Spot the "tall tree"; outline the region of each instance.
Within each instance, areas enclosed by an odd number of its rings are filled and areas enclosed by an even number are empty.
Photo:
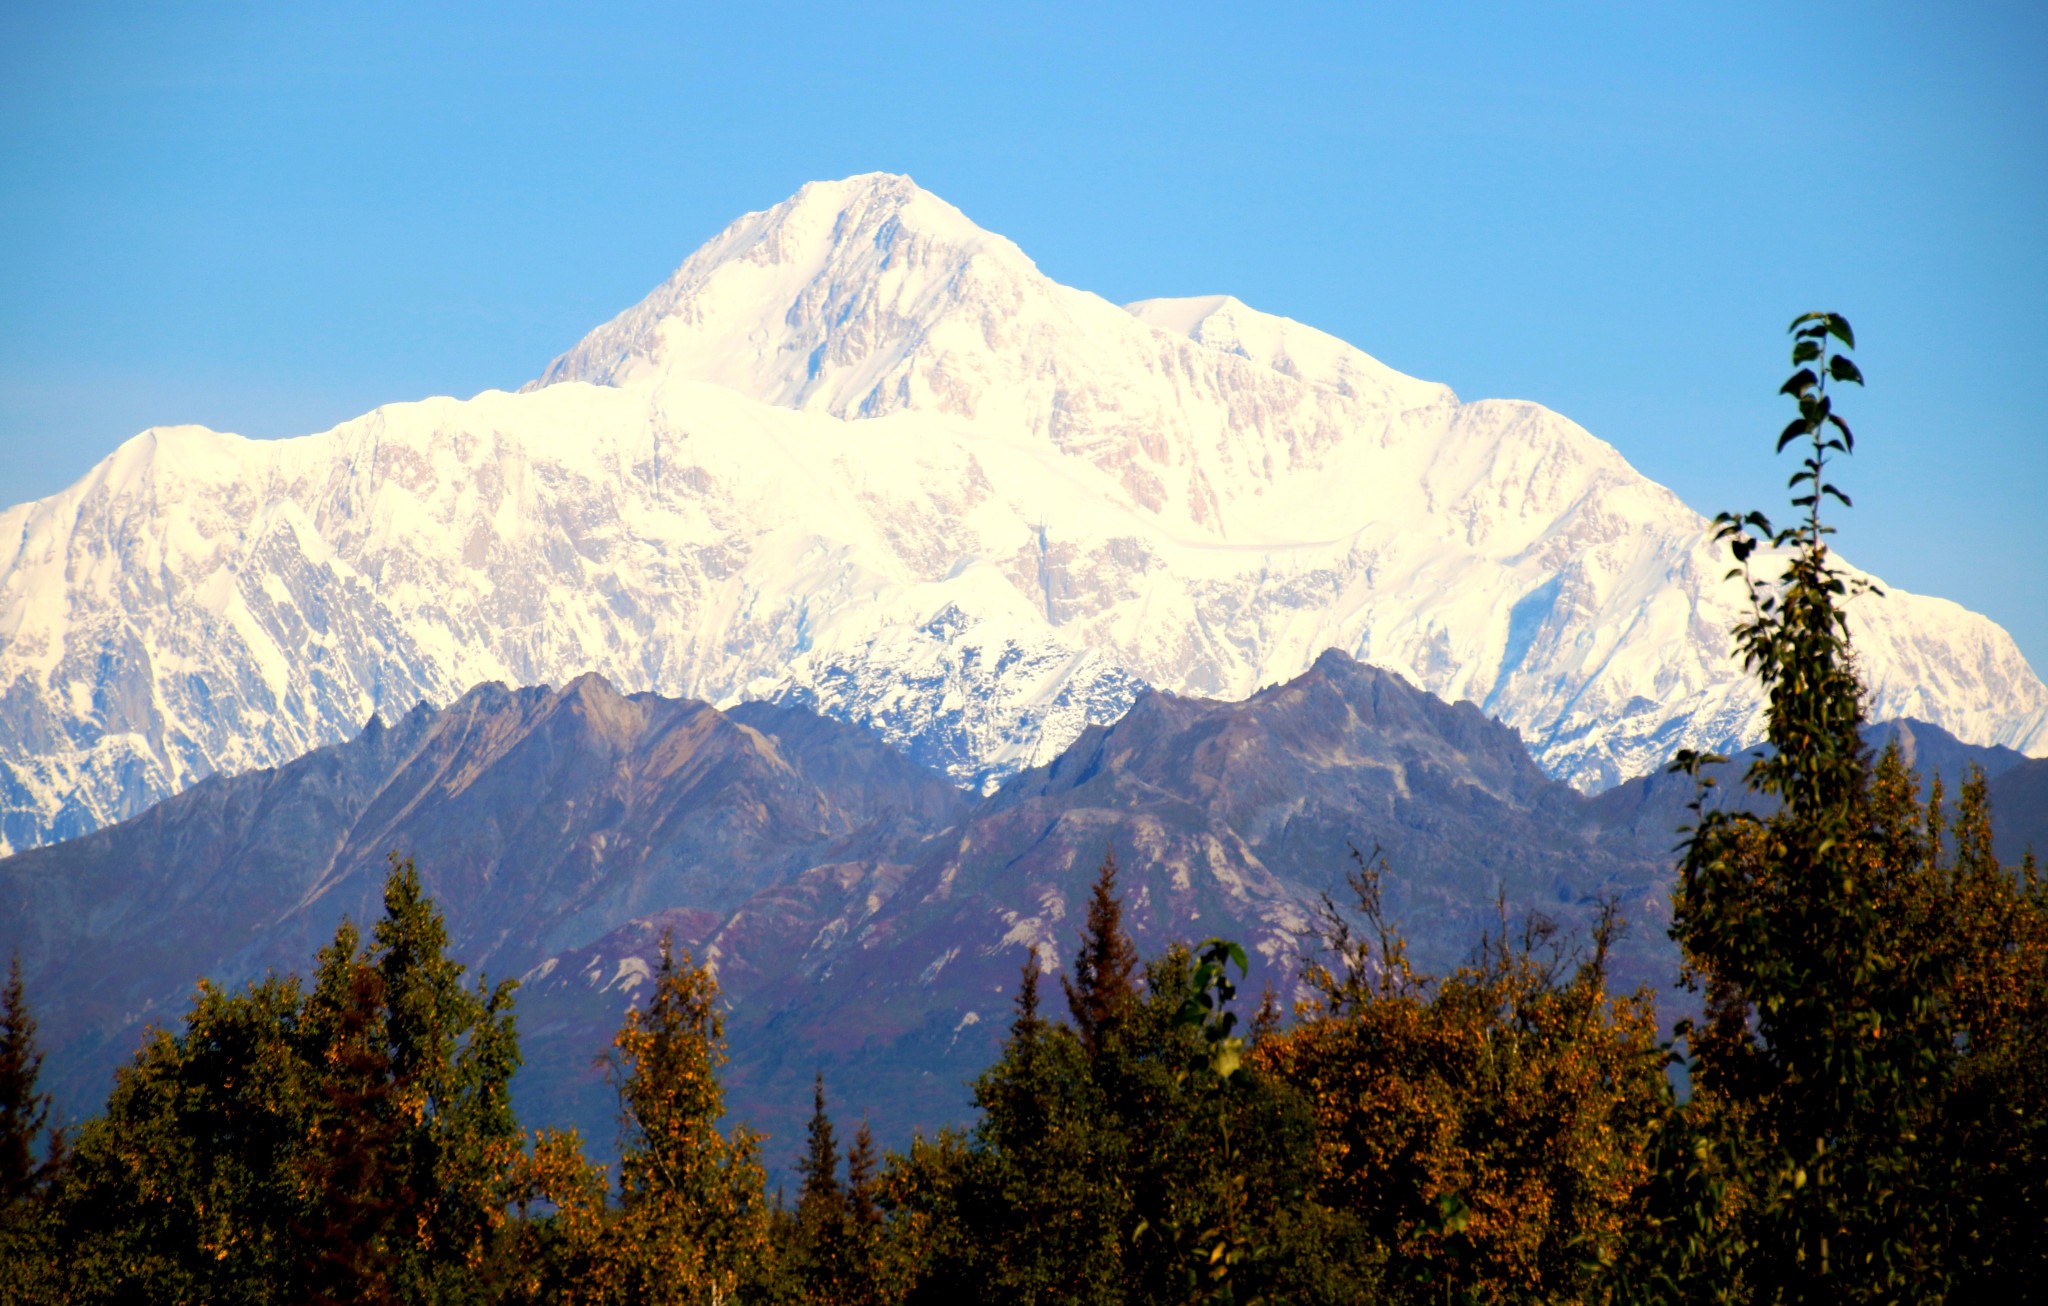
[[[399,1240],[417,1231],[405,1227],[405,1217],[417,1211],[418,1195],[406,1181],[403,1168],[407,1123],[384,1029],[385,1008],[383,975],[356,956],[354,930],[346,925],[328,955],[312,1003],[326,1044],[320,1052],[327,1072],[318,1079],[310,1109],[313,1122],[296,1167],[308,1189],[321,1195],[294,1230],[302,1259],[299,1283],[310,1302],[378,1306],[400,1300],[392,1272],[401,1255]]]
[[[615,1039],[611,1065],[622,1111],[622,1152],[619,1169],[619,1211],[605,1231],[600,1270],[586,1290],[596,1300],[655,1303],[729,1300],[762,1274],[768,1254],[768,1215],[758,1138],[742,1125],[728,1138],[717,1129],[725,1105],[718,1073],[725,1060],[723,1022],[717,1008],[718,985],[708,969],[675,952],[671,934],[663,933],[651,996],[644,1007],[630,1011]]]
[[[462,967],[446,956],[446,928],[409,862],[395,861],[385,887],[385,911],[367,948],[353,924],[345,921],[322,954],[310,994],[296,977],[270,978],[231,994],[205,982],[177,1032],[159,1031],[117,1078],[106,1112],[81,1130],[75,1171],[60,1195],[76,1300],[361,1301],[463,1300],[483,1292],[523,1158],[506,1091],[518,1060],[509,986],[464,988]]]
[[[847,1155],[847,1204],[849,1220],[855,1229],[864,1233],[871,1230],[882,1218],[877,1202],[877,1188],[880,1175],[880,1163],[868,1120],[864,1116]]]
[[[520,1065],[510,982],[464,984],[465,968],[449,956],[446,923],[411,860],[394,855],[383,893],[384,911],[361,958],[338,961],[349,989],[361,983],[357,967],[373,970],[380,1003],[371,1025],[378,1043],[366,1051],[376,1062],[380,1077],[359,1087],[342,1085],[345,1094],[369,1091],[373,1102],[407,1123],[391,1143],[393,1200],[402,1200],[409,1235],[395,1245],[397,1276],[407,1297],[444,1296],[472,1281],[504,1225],[523,1139],[510,1105],[510,1082]],[[330,1066],[367,1070],[370,1062],[325,1051]],[[325,977],[309,1005],[319,1027]]]
[[[884,1240],[884,1217],[879,1201],[881,1174],[880,1161],[868,1120],[864,1117],[847,1152],[846,1208],[844,1222],[844,1268],[834,1306],[877,1306],[892,1300]]]
[[[1013,1038],[1037,1033],[1041,1022],[1039,1011],[1043,968],[1039,954],[1035,946],[1028,951],[1026,959],[1021,968],[1019,989],[1013,1004],[1015,1008],[1012,1029]]]
[[[827,1111],[821,1072],[814,1080],[814,1109],[807,1131],[807,1147],[796,1163],[801,1180],[792,1249],[798,1275],[810,1300],[835,1303],[846,1297],[852,1262],[846,1196],[838,1178],[839,1156],[833,1124]]]
[[[0,996],[0,1208],[29,1199],[49,1166],[61,1159],[61,1139],[49,1129],[51,1098],[37,1087],[44,1055],[36,1045],[36,1024],[26,1000],[18,952],[12,956],[5,993]],[[45,1147],[45,1161],[39,1162],[36,1155],[39,1144]]]
[[[796,1167],[802,1179],[799,1200],[799,1211],[811,1210],[819,1217],[836,1217],[843,1208],[843,1196],[837,1175],[838,1155],[834,1129],[826,1107],[821,1071],[814,1080],[814,1110],[807,1131],[807,1149]]]
[[[66,1162],[63,1131],[49,1124],[51,1098],[37,1087],[43,1055],[36,1043],[36,1024],[27,1004],[18,954],[12,959],[6,991],[0,997],[0,1306],[61,1301],[61,1250],[54,1225],[52,1203],[54,1185]]]
[[[1937,786],[1924,815],[1913,802],[1914,781],[1893,751],[1873,766],[1859,735],[1864,703],[1850,644],[1846,600],[1868,588],[1835,562],[1824,507],[1849,504],[1830,469],[1855,443],[1829,392],[1830,383],[1861,384],[1850,325],[1837,314],[1812,313],[1793,321],[1793,373],[1782,389],[1800,410],[1778,439],[1805,452],[1791,483],[1801,521],[1778,531],[1759,513],[1718,519],[1753,600],[1736,645],[1768,696],[1769,753],[1749,768],[1746,783],[1772,801],[1764,816],[1705,803],[1683,849],[1672,929],[1706,1001],[1706,1018],[1685,1029],[1693,1097],[1670,1128],[1654,1251],[1685,1253],[1659,1273],[1685,1299],[1804,1302],[1996,1299],[1989,1287],[2042,1240],[2039,1132],[2003,1128],[2048,1106],[2038,1076],[2015,1069],[2033,1063],[2048,1014],[2048,922],[2038,885],[2002,872],[1990,856],[1982,780],[1973,781],[1952,823]],[[1981,1196],[2032,1172],[1997,1210]],[[1676,764],[1697,774],[1710,757],[1685,753]]]
[[[1112,849],[1106,853],[1093,888],[1071,979],[1061,978],[1077,1033],[1090,1057],[1099,1055],[1136,997],[1137,951],[1122,926],[1122,901],[1116,890],[1118,866]]]

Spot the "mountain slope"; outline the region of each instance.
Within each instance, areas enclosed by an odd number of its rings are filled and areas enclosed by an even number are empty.
[[[1340,888],[1350,846],[1384,848],[1393,867],[1390,902],[1426,965],[1451,965],[1496,921],[1496,894],[1517,917],[1533,907],[1579,926],[1598,897],[1618,897],[1638,926],[1621,964],[1627,982],[1664,976],[1662,847],[1604,831],[1589,800],[1541,773],[1513,733],[1468,704],[1448,705],[1397,677],[1331,652],[1301,677],[1237,704],[1146,692],[1127,715],[977,802],[902,759],[867,732],[790,707],[751,702],[732,709],[617,692],[594,676],[555,690],[479,686],[442,711],[423,707],[277,769],[210,779],[129,822],[0,861],[0,948],[19,948],[52,1055],[48,1073],[70,1110],[95,1100],[147,1023],[175,1020],[196,973],[230,986],[272,969],[304,971],[343,915],[373,918],[388,852],[412,855],[446,915],[455,955],[497,976],[523,976],[518,1008],[528,1067],[518,1091],[531,1119],[576,1123],[602,1145],[615,1102],[593,1066],[628,1004],[641,996],[661,929],[716,967],[728,1002],[735,1106],[776,1130],[794,1131],[812,1073],[822,1067],[845,1098],[869,1103],[890,1135],[962,1116],[965,1081],[991,1056],[1025,950],[1060,970],[1104,850],[1118,850],[1131,928],[1146,951],[1210,932],[1245,940],[1255,955],[1254,983],[1290,988],[1320,894]]]
[[[1468,704],[1449,705],[1398,677],[1331,652],[1298,678],[1236,703],[1149,693],[1117,724],[1092,728],[1051,763],[1015,776],[905,861],[832,860],[761,894],[724,919],[673,915],[635,922],[536,967],[522,996],[522,1028],[532,1031],[529,1065],[588,1066],[632,995],[615,977],[645,974],[661,924],[718,965],[730,1000],[731,1094],[738,1108],[788,1141],[799,1137],[812,1074],[822,1070],[836,1099],[868,1109],[885,1138],[967,1117],[966,1081],[988,1063],[1010,1019],[1018,969],[1031,948],[1054,975],[1071,959],[1095,873],[1107,849],[1118,854],[1127,923],[1145,954],[1213,934],[1243,941],[1252,955],[1251,995],[1267,984],[1288,995],[1325,892],[1342,903],[1351,847],[1387,855],[1389,909],[1426,968],[1461,962],[1506,909],[1512,929],[1541,911],[1580,944],[1600,900],[1615,900],[1630,923],[1615,958],[1616,982],[1666,991],[1677,962],[1666,932],[1673,830],[1609,823],[1599,802],[1543,775],[1513,733]],[[608,1096],[596,1075],[567,1073],[525,1088],[538,1110],[604,1138]]]
[[[645,913],[686,907],[720,919],[758,893],[851,846],[886,859],[964,812],[967,797],[857,728],[762,704],[730,717],[704,704],[618,693],[594,675],[557,690],[479,686],[442,711],[421,706],[387,728],[374,720],[355,738],[272,769],[209,779],[125,823],[0,861],[0,948],[19,949],[51,1047],[53,1077],[70,1102],[93,1097],[147,1023],[174,1020],[197,974],[232,986],[271,969],[304,971],[342,918],[375,919],[390,853],[415,857],[449,916],[451,946],[465,962],[504,977]]]
[[[594,676],[553,691],[479,686],[445,710],[423,707],[277,769],[212,779],[132,820],[80,839],[0,860],[0,951],[19,948],[51,1058],[47,1073],[69,1111],[84,1111],[148,1023],[175,1020],[199,972],[230,985],[272,968],[304,970],[343,914],[371,918],[389,851],[414,855],[464,962],[522,980],[517,1010],[527,1065],[516,1091],[530,1123],[574,1124],[607,1147],[616,1103],[595,1064],[627,1007],[642,997],[662,929],[716,968],[728,1003],[733,1107],[788,1142],[799,1137],[812,1073],[825,1071],[836,1100],[868,1106],[888,1139],[966,1115],[965,1082],[992,1057],[1027,949],[1055,974],[1072,956],[1095,870],[1108,848],[1120,857],[1128,923],[1145,952],[1214,934],[1242,940],[1253,954],[1249,990],[1290,990],[1323,893],[1341,900],[1351,847],[1385,853],[1389,912],[1425,968],[1456,965],[1485,933],[1543,912],[1580,942],[1599,902],[1615,901],[1630,924],[1612,962],[1616,983],[1664,992],[1673,1017],[1688,1000],[1667,991],[1676,960],[1666,932],[1673,843],[1691,790],[1682,777],[1648,776],[1590,798],[1542,774],[1514,733],[1470,704],[1448,704],[1394,675],[1329,652],[1301,676],[1236,703],[1146,692],[1118,723],[1089,729],[1057,757],[977,801],[905,762],[868,732],[790,707],[753,702],[730,709],[615,691]],[[1910,728],[1921,762],[1976,761],[1993,768],[1998,835],[2038,827],[2040,811],[1999,787],[2034,779],[2044,763],[1959,745],[1931,726]]]
[[[1222,298],[1116,305],[1049,280],[1017,249],[903,178],[875,175],[816,185],[718,235],[651,296],[562,355],[527,393],[393,405],[314,437],[262,443],[185,427],[138,435],[68,491],[0,513],[0,849],[92,830],[213,773],[270,765],[345,736],[373,712],[453,699],[478,682],[560,683],[594,670],[622,687],[721,703],[774,698],[871,725],[910,755],[976,787],[1051,759],[1088,724],[1116,720],[1144,687],[1237,698],[1295,675],[1333,646],[1518,727],[1547,771],[1589,791],[1646,771],[1678,745],[1727,747],[1758,734],[1758,698],[1727,654],[1739,603],[1703,520],[1580,427],[1531,403],[1459,400],[1321,333]],[[1950,603],[1893,592],[1855,605],[1856,639],[1877,715],[1928,719],[1972,742],[2048,749],[2048,692],[1997,626]]]

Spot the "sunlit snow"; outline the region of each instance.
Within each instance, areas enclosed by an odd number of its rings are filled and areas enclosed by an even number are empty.
[[[216,772],[274,764],[424,700],[446,703],[477,682],[562,683],[595,670],[620,687],[721,702],[778,697],[874,726],[904,750],[974,786],[1049,759],[1087,726],[1115,719],[1145,687],[1234,698],[1295,675],[1331,646],[1516,725],[1546,768],[1588,790],[1649,770],[1680,746],[1727,746],[1759,735],[1758,697],[1728,653],[1741,598],[1702,518],[1571,421],[1529,402],[1460,400],[1318,331],[1222,297],[1118,305],[1050,281],[1015,247],[903,178],[874,175],[809,186],[779,207],[739,219],[651,295],[557,359],[528,391],[390,405],[322,434],[265,443],[188,427],[145,431],[63,493],[0,513],[0,852],[85,832]],[[1915,715],[1973,742],[2048,751],[2048,693],[2002,629],[1952,603],[1891,591],[1856,605],[1856,638],[1876,717]]]

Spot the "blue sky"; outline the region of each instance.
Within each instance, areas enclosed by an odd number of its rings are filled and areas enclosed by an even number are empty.
[[[0,0],[0,502],[52,493],[145,425],[189,420],[261,437],[312,432],[386,401],[520,384],[594,324],[637,299],[725,222],[816,179],[875,169],[906,172],[1021,246],[1056,278],[1120,300],[1222,291],[1339,334],[1400,368],[1478,396],[1533,397],[1580,421],[1698,508],[1779,507],[1788,466],[1772,460],[1787,319],[1810,307],[1837,308],[1857,324],[1870,389],[1845,401],[1859,434],[1843,551],[1898,586],[1953,597],[2000,620],[2048,673],[2048,554],[2038,524],[2048,493],[2048,426],[2038,393],[2048,338],[2048,8],[2011,5],[1100,5],[49,5]]]

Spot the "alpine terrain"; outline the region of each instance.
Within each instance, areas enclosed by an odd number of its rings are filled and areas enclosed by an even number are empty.
[[[644,694],[625,696],[593,674],[556,689],[480,685],[443,710],[423,706],[277,768],[209,778],[130,821],[0,860],[0,953],[20,956],[50,1054],[46,1080],[72,1115],[99,1101],[150,1025],[175,1027],[199,974],[229,990],[268,972],[306,972],[343,917],[374,921],[390,853],[412,856],[447,918],[453,955],[495,978],[522,978],[516,1006],[526,1065],[515,1086],[528,1120],[577,1125],[601,1149],[614,1137],[617,1102],[597,1063],[628,1006],[643,999],[663,929],[716,970],[728,1009],[734,1111],[775,1132],[777,1160],[800,1132],[812,1074],[823,1070],[838,1096],[869,1106],[884,1139],[967,1117],[966,1082],[995,1056],[1028,949],[1057,977],[1073,956],[1097,866],[1115,850],[1127,924],[1145,954],[1214,934],[1242,940],[1252,955],[1251,992],[1292,993],[1325,893],[1343,903],[1350,848],[1384,853],[1388,912],[1427,969],[1456,965],[1485,934],[1551,918],[1565,956],[1585,944],[1597,905],[1612,901],[1629,924],[1610,961],[1617,988],[1658,991],[1667,1023],[1697,1002],[1668,988],[1677,960],[1667,932],[1674,830],[1690,819],[1691,781],[1660,772],[1588,797],[1542,773],[1514,733],[1469,703],[1449,704],[1394,675],[1329,651],[1301,676],[1233,703],[1145,691],[1115,725],[1089,727],[1059,755],[978,799],[904,759],[869,730],[761,701],[727,709]],[[1959,744],[1934,726],[1895,728],[1914,763],[1955,783],[1972,763],[1992,774],[1992,809],[2022,841],[2042,826],[2041,761]]]
[[[1760,736],[1760,697],[1728,653],[1741,598],[1701,517],[1569,420],[1528,402],[1463,401],[1324,334],[1223,297],[1117,305],[1047,279],[1018,248],[900,176],[818,183],[727,228],[645,300],[587,336],[523,391],[390,405],[316,436],[264,443],[193,427],[152,429],[126,442],[69,490],[0,513],[0,850],[27,848],[105,826],[211,774],[275,765],[423,700],[446,705],[478,683],[561,684],[595,671],[620,688],[721,703],[774,699],[868,726],[913,758],[977,789],[1053,759],[1088,727],[1117,720],[1146,687],[1235,700],[1300,673],[1332,647],[1512,725],[1551,775],[1591,792],[1651,770],[1679,746],[1731,747]],[[1950,602],[1891,591],[1856,601],[1854,636],[1874,718],[1915,716],[1975,744],[2048,752],[2048,692],[2002,629]]]
[[[575,1123],[603,1142],[617,1104],[593,1062],[644,985],[663,928],[715,968],[730,1011],[735,1109],[792,1137],[815,1069],[875,1109],[886,1136],[963,1117],[966,1081],[993,1056],[1027,949],[1056,975],[1072,956],[1095,871],[1110,849],[1120,857],[1127,922],[1145,953],[1213,933],[1241,939],[1255,956],[1252,982],[1290,993],[1324,892],[1342,898],[1350,846],[1385,852],[1390,908],[1426,965],[1452,965],[1498,920],[1497,895],[1517,927],[1536,910],[1583,936],[1594,903],[1612,898],[1634,924],[1615,960],[1621,983],[1666,983],[1670,815],[1654,798],[1607,807],[1542,774],[1514,733],[1469,704],[1451,704],[1332,651],[1301,676],[1235,704],[1146,691],[1114,726],[1090,726],[1064,752],[979,799],[904,759],[868,730],[759,701],[730,708],[617,691],[594,674],[557,689],[479,686],[445,709],[421,708],[277,768],[211,778],[124,823],[0,860],[0,951],[19,953],[51,1048],[50,1081],[71,1108],[96,1101],[151,1025],[173,1026],[200,975],[229,989],[269,972],[305,971],[344,916],[373,921],[391,852],[412,856],[447,918],[453,955],[497,978],[522,977],[517,1007],[527,1068],[518,1084],[534,1118]]]

